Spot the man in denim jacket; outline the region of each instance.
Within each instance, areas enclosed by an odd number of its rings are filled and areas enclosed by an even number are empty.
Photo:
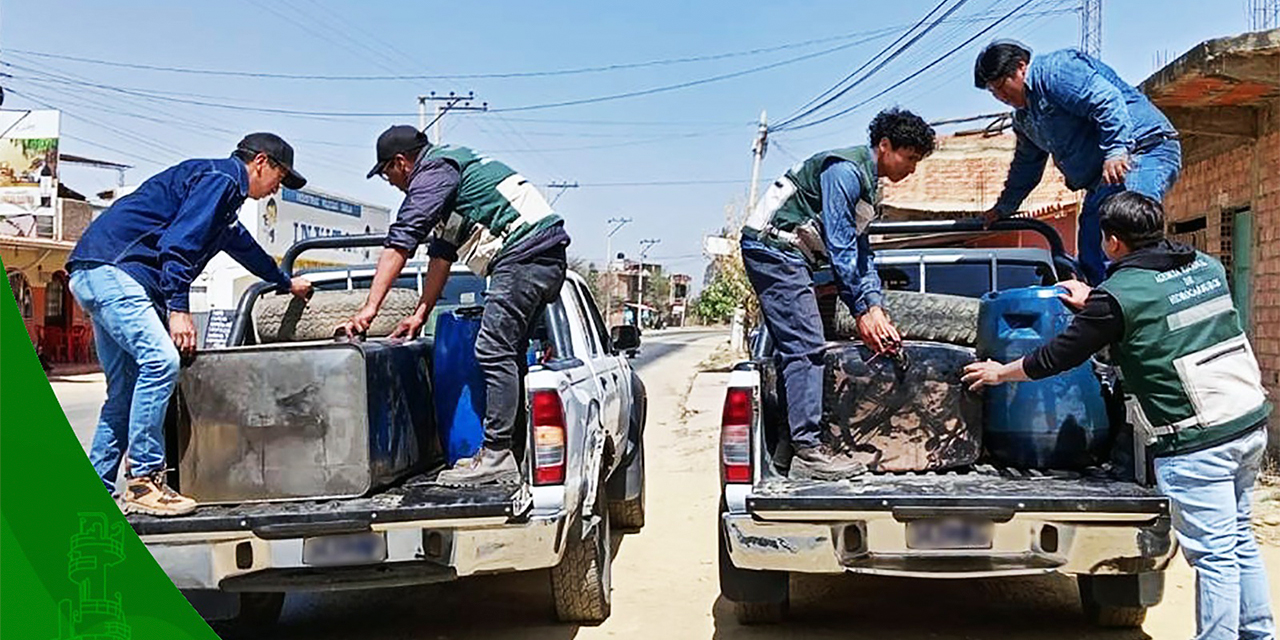
[[[1032,58],[1030,50],[1016,41],[995,41],[980,53],[974,70],[975,87],[989,90],[998,100],[1015,108],[1013,128],[1017,136],[1015,155],[1002,193],[987,220],[1011,216],[1040,181],[1050,154],[1072,190],[1088,189],[1080,214],[1077,248],[1084,279],[1095,285],[1104,280],[1106,260],[1101,249],[1102,237],[1098,214],[1100,204],[1108,196],[1120,190],[1136,191],[1160,201],[1179,175],[1181,164],[1181,148],[1173,125],[1142,93],[1119,78],[1115,71],[1097,59],[1073,49],[1052,52]]]

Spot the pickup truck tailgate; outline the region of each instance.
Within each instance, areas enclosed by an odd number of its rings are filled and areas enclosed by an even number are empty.
[[[1154,517],[1168,514],[1168,500],[1155,489],[1097,474],[1067,472],[1010,470],[983,465],[964,472],[870,474],[840,482],[794,481],[783,478],[767,478],[755,486],[747,499],[747,508],[755,517],[767,520],[812,520],[824,513],[856,511],[892,511],[907,520],[917,514],[941,515],[945,512],[988,511],[994,516],[1026,512],[1066,514],[1119,514]]]
[[[133,514],[127,519],[140,536],[171,534],[251,531],[261,538],[276,538],[337,533],[366,529],[371,525],[411,521],[457,519],[493,519],[502,522],[524,516],[529,510],[531,502],[527,485],[497,485],[474,487],[450,487],[412,480],[404,485],[363,498],[334,499],[302,501],[264,502],[248,504],[202,506],[190,515],[173,518],[161,518]]]

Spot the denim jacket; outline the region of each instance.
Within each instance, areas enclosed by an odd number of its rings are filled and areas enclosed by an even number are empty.
[[[847,161],[833,161],[821,173],[823,208],[822,212],[824,240],[838,287],[839,295],[855,317],[863,315],[872,307],[882,305],[882,289],[868,235],[859,231],[856,225],[854,205],[862,194],[857,165]]]
[[[1013,125],[1017,138],[1014,156],[1004,188],[995,208],[1002,214],[1013,214],[1042,177],[1046,161],[1050,155],[1065,178],[1068,187],[1074,190],[1093,188],[1100,178],[1103,161],[1133,152],[1136,141],[1157,134],[1176,134],[1173,125],[1141,92],[1124,81],[1106,64],[1075,49],[1067,49],[1032,57],[1026,76],[1026,106],[1015,111]]]
[[[189,311],[189,290],[192,282],[218,252],[224,251],[258,277],[276,284],[279,291],[289,290],[290,280],[238,220],[238,211],[248,195],[248,174],[244,162],[233,157],[224,159],[205,159],[184,161],[150,178],[134,191],[116,202],[91,223],[69,256],[68,269],[72,271],[100,264],[111,264],[124,271],[143,286],[157,305],[169,311]]]

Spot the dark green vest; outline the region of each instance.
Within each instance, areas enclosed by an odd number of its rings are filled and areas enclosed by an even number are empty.
[[[552,209],[534,185],[503,163],[486,157],[466,147],[443,145],[430,147],[425,152],[425,160],[446,159],[458,168],[461,175],[452,211],[448,213],[436,229],[437,237],[457,247],[460,259],[478,275],[486,275],[491,262],[502,253],[562,220]]]
[[[1146,429],[1155,440],[1150,445],[1154,456],[1171,455],[1223,442],[1265,419],[1270,411],[1256,360],[1229,293],[1225,269],[1216,259],[1199,252],[1193,262],[1181,268],[1162,272],[1131,267],[1119,269],[1099,287],[1119,302],[1125,327],[1123,338],[1111,353],[1123,376],[1126,391],[1132,395],[1128,419],[1140,430]]]
[[[821,215],[823,208],[821,186],[821,173],[831,159],[851,161],[856,165],[860,178],[860,199],[869,205],[874,205],[877,198],[877,174],[869,147],[861,146],[826,151],[815,155],[789,169],[781,180],[777,181],[770,189],[779,189],[791,192],[776,206],[769,220],[780,231],[789,231],[811,220],[821,224]]]

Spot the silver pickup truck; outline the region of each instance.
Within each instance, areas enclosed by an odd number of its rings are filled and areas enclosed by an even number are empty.
[[[477,574],[548,569],[559,620],[598,624],[610,615],[611,524],[635,531],[644,524],[644,457],[645,389],[624,353],[639,346],[639,332],[631,326],[608,331],[583,278],[570,272],[559,296],[533,330],[541,355],[525,375],[526,421],[515,449],[522,460],[522,484],[460,488],[431,483],[435,469],[424,469],[361,496],[333,499],[321,497],[202,506],[189,516],[168,519],[134,515],[128,519],[161,567],[204,617],[252,626],[272,623],[279,617],[286,592],[356,589],[446,581]],[[331,331],[339,318],[325,316],[325,300],[362,298],[375,270],[370,266],[304,273],[317,288],[308,308],[316,310],[315,328]],[[482,304],[486,280],[458,268],[452,275],[435,313],[424,329],[419,352],[429,354],[437,316],[452,309]],[[198,354],[196,358],[260,348],[262,318],[253,309],[265,286],[257,285],[244,293],[227,346]],[[310,239],[291,249],[282,266],[288,273],[297,255],[306,249],[380,245],[380,237]],[[426,264],[409,263],[389,298],[412,304],[419,292]],[[171,414],[169,428],[171,467],[182,470],[193,437],[180,434]],[[192,399],[178,396],[178,411]],[[306,349],[306,345],[285,344],[281,348]],[[193,389],[185,377],[179,391]]]
[[[729,377],[721,437],[721,495],[719,519],[719,571],[721,591],[743,623],[777,622],[788,610],[790,573],[871,574],[941,579],[1015,576],[1056,572],[1077,576],[1084,612],[1102,626],[1141,626],[1147,607],[1160,602],[1164,581],[1163,571],[1175,552],[1168,502],[1134,470],[1132,441],[1118,428],[1111,458],[1087,469],[1014,468],[986,460],[946,471],[871,473],[843,482],[792,481],[783,472],[788,426],[779,402],[773,348],[766,330],[753,340],[751,360],[738,364]],[[1003,221],[992,229],[1040,232],[1048,239],[1051,250],[1007,248],[948,248],[947,233],[984,231],[976,220],[932,223],[875,223],[873,234],[928,234],[942,247],[880,249],[875,260],[886,289],[919,296],[942,294],[974,298],[992,290],[1054,284],[1072,268],[1055,231],[1034,221]],[[973,535],[956,538],[914,535],[920,529],[961,522]],[[1107,398],[1113,425],[1124,423],[1114,409],[1115,398]],[[827,299],[824,315],[833,315],[834,300]]]

